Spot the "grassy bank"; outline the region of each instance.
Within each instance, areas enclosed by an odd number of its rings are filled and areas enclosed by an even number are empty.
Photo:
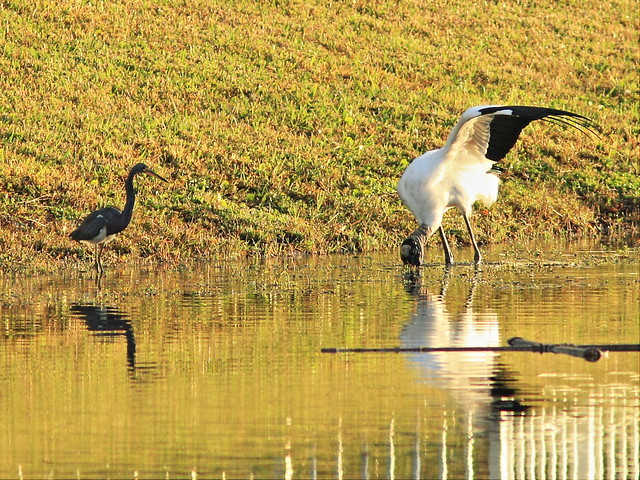
[[[414,227],[414,220],[395,195],[395,185],[410,159],[440,145],[463,110],[477,104],[530,104],[567,109],[590,117],[603,128],[601,140],[545,123],[530,126],[505,162],[501,197],[496,206],[475,216],[480,242],[494,242],[539,232],[593,235],[604,231],[623,232],[638,220],[640,182],[637,23],[636,2],[629,0],[606,2],[558,1],[514,2],[350,2],[146,1],[108,2],[0,0],[0,269],[37,265],[42,269],[89,258],[91,252],[66,238],[80,219],[97,206],[124,204],[123,180],[129,167],[142,160],[170,181],[168,185],[142,177],[133,222],[105,256],[108,263],[149,257],[171,261],[201,255],[261,253],[368,251],[395,245]],[[462,222],[453,214],[448,221],[461,242],[467,241]]]

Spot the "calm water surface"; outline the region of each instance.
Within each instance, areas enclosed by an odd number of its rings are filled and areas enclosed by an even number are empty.
[[[394,252],[371,256],[346,256],[260,262],[216,262],[173,268],[111,266],[99,287],[90,272],[69,272],[58,275],[0,277],[0,314],[3,330],[0,346],[0,478],[399,478],[639,478],[640,362],[639,353],[611,353],[594,363],[563,355],[510,352],[321,354],[322,347],[500,346],[513,336],[549,343],[640,343],[639,262],[638,250],[608,251],[599,246],[579,250],[525,253],[486,250],[488,263],[477,272],[469,265],[455,266],[448,275],[441,265],[424,268],[420,276],[405,276]]]

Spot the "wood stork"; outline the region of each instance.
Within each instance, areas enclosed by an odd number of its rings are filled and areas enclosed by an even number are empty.
[[[146,174],[157,178],[165,182],[166,180],[154,172],[143,163],[139,163],[132,167],[125,182],[126,200],[125,206],[122,212],[113,207],[108,207],[100,209],[88,215],[76,229],[70,234],[70,238],[79,242],[95,245],[95,267],[98,274],[101,274],[104,270],[101,263],[101,254],[104,247],[107,243],[114,239],[115,235],[123,231],[128,225],[131,219],[135,201],[136,192],[133,185],[134,177],[138,174]]]
[[[465,111],[449,135],[443,148],[430,151],[414,159],[406,169],[397,186],[398,196],[414,215],[419,224],[418,228],[406,238],[401,247],[401,259],[405,265],[419,266],[423,263],[424,251],[428,238],[437,230],[441,237],[447,266],[453,264],[453,256],[442,226],[443,213],[453,207],[460,210],[465,221],[475,253],[474,258],[476,264],[481,263],[482,257],[473,233],[469,218],[472,212],[472,206],[477,200],[488,206],[497,200],[500,169],[494,165],[504,158],[513,146],[524,128],[533,121],[543,119],[572,126],[585,133],[590,132],[595,134],[593,122],[584,116],[571,112],[549,108],[526,106],[476,106]]]

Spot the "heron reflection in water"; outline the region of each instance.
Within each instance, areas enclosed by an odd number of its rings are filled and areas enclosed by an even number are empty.
[[[74,304],[70,306],[73,315],[83,318],[87,326],[88,330],[98,336],[108,336],[112,337],[121,336],[125,336],[127,347],[127,364],[130,372],[135,371],[136,361],[136,343],[133,328],[130,320],[123,315],[118,309],[108,306],[100,306],[92,305]]]

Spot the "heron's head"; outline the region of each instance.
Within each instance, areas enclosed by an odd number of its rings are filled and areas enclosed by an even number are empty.
[[[423,262],[423,244],[417,236],[412,235],[405,239],[401,246],[400,255],[404,265],[420,266]]]
[[[146,164],[142,163],[138,163],[132,168],[130,173],[134,175],[138,174],[143,173],[156,178],[164,182],[168,182],[164,178],[157,174],[149,168]]]

